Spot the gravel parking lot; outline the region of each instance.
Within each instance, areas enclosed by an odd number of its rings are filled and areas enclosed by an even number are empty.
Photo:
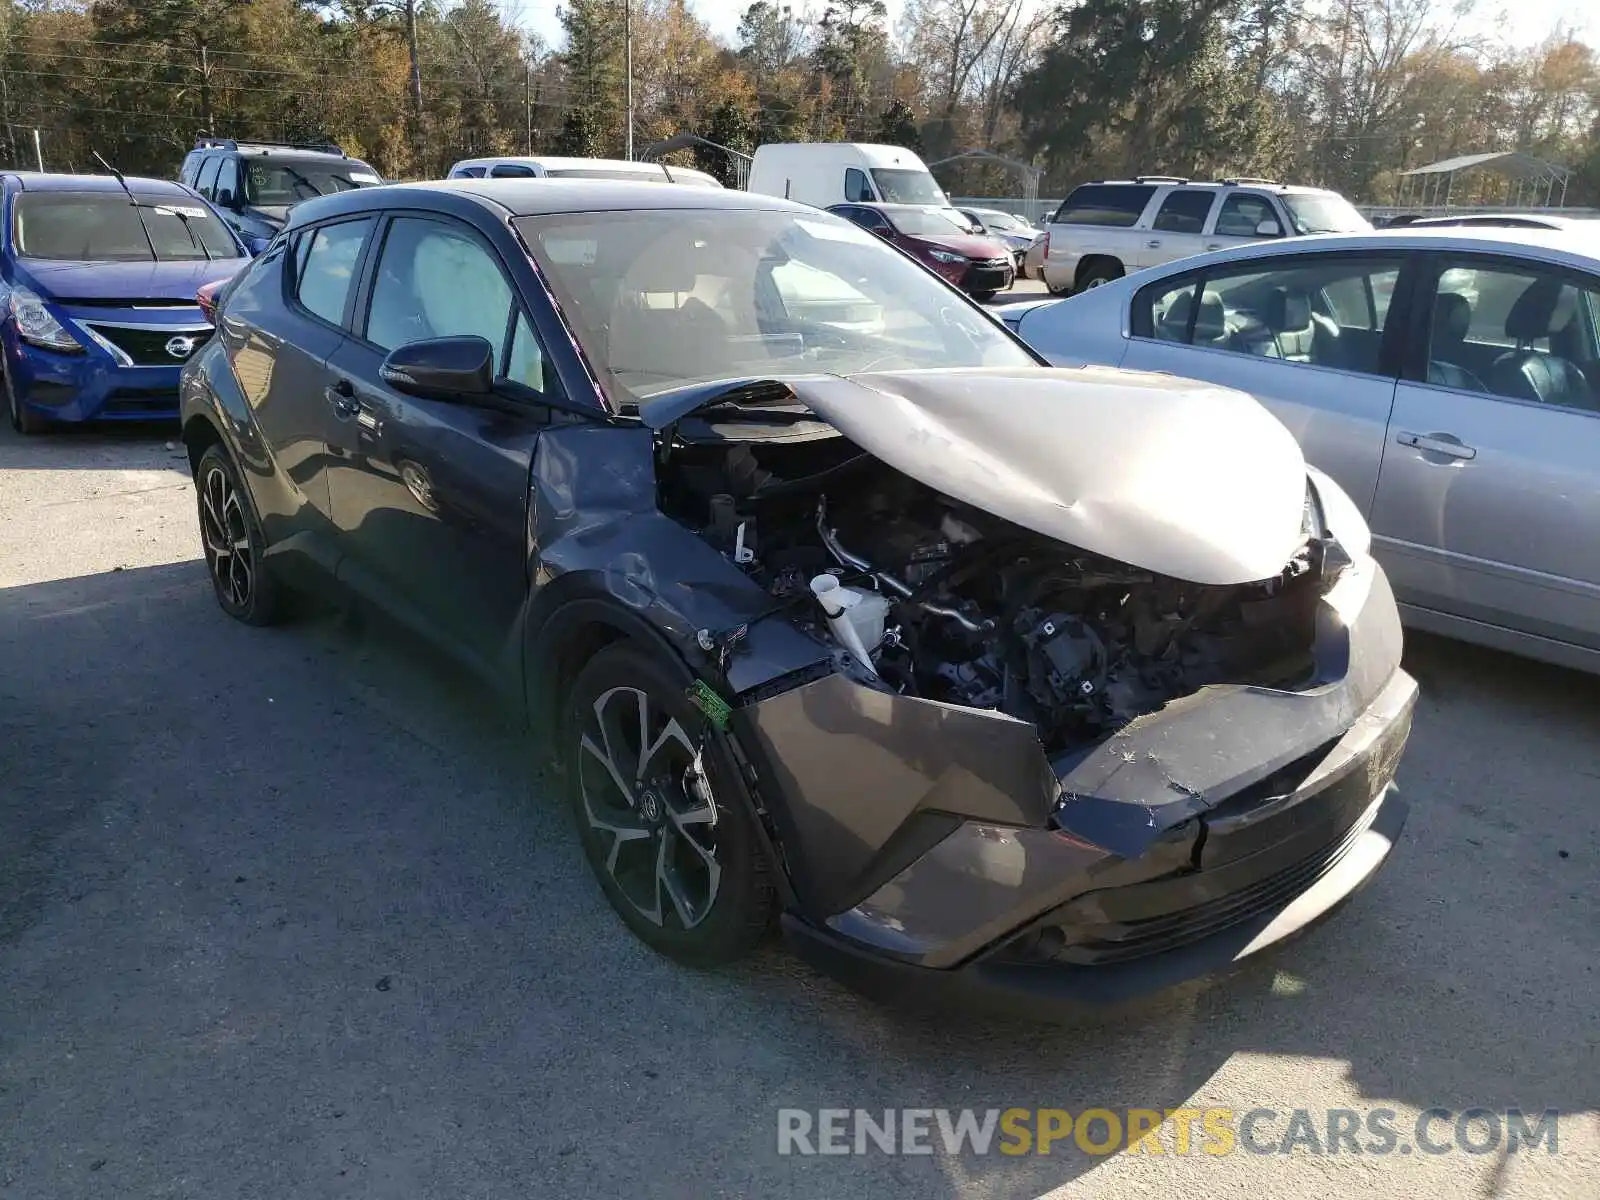
[[[454,670],[373,622],[327,614],[265,632],[235,625],[214,606],[201,565],[185,460],[160,431],[70,433],[25,441],[4,430],[0,449],[0,1194],[20,1200],[72,1197],[878,1197],[1148,1196],[1592,1198],[1600,1194],[1600,871],[1600,688],[1594,679],[1432,639],[1413,638],[1407,662],[1425,689],[1400,782],[1413,807],[1405,838],[1379,879],[1333,922],[1241,975],[1097,1025],[1057,1028],[909,1018],[862,1001],[799,965],[776,944],[736,971],[697,974],[651,955],[615,919],[584,866],[561,805],[538,787],[517,732]],[[1560,1109],[1559,1150],[1370,1154],[1093,1155],[1063,1142],[1049,1155],[778,1157],[777,1109],[905,1107],[1281,1109],[1261,1141],[1277,1142],[1292,1110],[1393,1108],[1403,1132],[1425,1108]]]

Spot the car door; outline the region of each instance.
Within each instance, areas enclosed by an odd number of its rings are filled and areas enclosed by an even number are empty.
[[[240,175],[237,160],[226,155],[221,158],[214,186],[213,200],[225,220],[244,238],[256,232],[241,215],[242,200]]]
[[[346,555],[340,577],[490,676],[500,671],[527,588],[527,504],[532,451],[559,382],[502,258],[484,234],[460,220],[433,214],[407,213],[391,216],[368,269],[359,318],[333,360],[339,398],[338,461],[330,474],[333,505]],[[429,337],[481,335],[495,348],[503,404],[493,408],[422,399],[404,394],[384,384],[379,368],[388,351]]]
[[[1219,193],[1215,189],[1189,188],[1181,187],[1170,190],[1161,201],[1147,235],[1136,242],[1131,252],[1132,266],[1142,268],[1155,266],[1201,253],[1204,247],[1204,230]]]
[[[1130,337],[1123,367],[1167,372],[1248,391],[1274,413],[1296,437],[1308,460],[1331,475],[1364,510],[1374,497],[1398,373],[1399,337],[1389,318],[1399,319],[1392,299],[1406,262],[1403,253],[1337,252],[1256,257],[1164,277],[1134,292],[1129,318]]]
[[[1409,342],[1415,349],[1397,393],[1371,524],[1402,602],[1434,613],[1600,649],[1600,275],[1486,254],[1433,255]]]
[[[1283,236],[1282,220],[1270,197],[1261,193],[1228,189],[1216,209],[1214,222],[1201,241],[1202,250],[1217,250]]]

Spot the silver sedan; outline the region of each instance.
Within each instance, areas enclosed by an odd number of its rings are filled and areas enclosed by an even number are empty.
[[[1072,299],[1019,307],[1004,318],[1056,365],[1093,363],[1176,374],[1252,392],[1296,435],[1308,460],[1334,477],[1364,511],[1409,625],[1600,673],[1600,233],[1577,227],[1558,230],[1503,228],[1404,228],[1236,248],[1142,271]]]

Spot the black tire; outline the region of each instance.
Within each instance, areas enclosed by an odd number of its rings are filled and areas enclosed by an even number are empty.
[[[608,645],[585,665],[568,691],[562,733],[570,803],[586,858],[613,908],[639,938],[661,954],[690,966],[709,967],[734,961],[753,949],[770,928],[777,904],[770,872],[750,810],[739,793],[740,776],[726,739],[687,698],[688,672],[631,642]],[[641,754],[641,728],[650,732],[649,754]],[[699,749],[700,772],[696,773],[694,750]]]
[[[1115,262],[1102,260],[1080,271],[1075,291],[1080,293],[1087,291],[1116,279],[1122,278],[1125,273],[1121,265]]]
[[[971,297],[978,303],[987,303],[992,300],[998,294],[997,290],[985,290],[971,293]]]
[[[274,624],[284,616],[284,592],[266,567],[263,556],[266,544],[248,492],[242,485],[229,455],[221,444],[212,444],[203,452],[195,472],[198,517],[207,568],[218,603],[228,615],[248,625],[261,626]]]
[[[1043,278],[1048,292],[1052,295],[1060,297],[1065,297],[1073,294],[1073,289],[1071,285],[1058,285],[1050,283],[1047,276],[1044,276],[1041,272],[1041,278]]]
[[[19,433],[25,435],[35,435],[48,431],[50,421],[36,412],[23,406],[16,396],[8,372],[4,376],[4,384],[11,425]]]

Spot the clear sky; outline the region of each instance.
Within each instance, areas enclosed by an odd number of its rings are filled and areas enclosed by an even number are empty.
[[[1560,24],[1575,27],[1579,33],[1600,39],[1600,13],[1592,17],[1583,10],[1592,6],[1581,0],[1516,0],[1514,9],[1502,0],[1478,0],[1467,17],[1462,19],[1460,29],[1464,35],[1498,38],[1516,45],[1533,45],[1543,40]],[[501,10],[517,23],[542,35],[552,47],[560,45],[561,32],[557,14],[561,0],[497,0]],[[716,35],[732,43],[740,16],[751,0],[688,0],[689,7],[707,22]],[[812,9],[819,16],[826,0],[788,0],[796,10]],[[902,0],[887,0],[891,31],[896,27]],[[1449,7],[1448,0],[1435,0],[1442,14]]]

